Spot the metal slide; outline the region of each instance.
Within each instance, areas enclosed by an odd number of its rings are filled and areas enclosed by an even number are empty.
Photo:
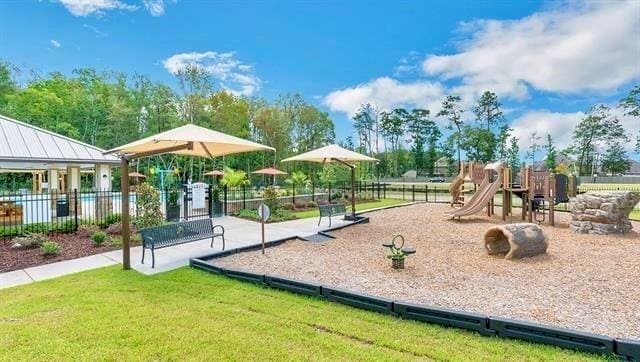
[[[502,162],[495,162],[485,166],[485,170],[494,170],[497,174],[496,179],[492,182],[490,182],[488,177],[485,177],[475,193],[468,202],[462,207],[446,214],[447,217],[458,217],[471,215],[480,212],[491,200],[500,189],[502,185]]]

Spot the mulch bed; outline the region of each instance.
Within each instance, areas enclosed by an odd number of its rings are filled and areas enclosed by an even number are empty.
[[[43,256],[39,248],[13,249],[11,247],[15,241],[9,240],[4,240],[0,241],[0,272],[6,272],[41,265],[97,254],[118,249],[119,247],[105,245],[97,247],[92,244],[91,240],[87,237],[74,234],[63,234],[50,237],[50,240],[60,243],[61,249],[60,254],[55,256]]]
[[[499,256],[487,255],[482,242],[483,233],[490,227],[503,224],[499,217],[501,210],[496,208],[496,217],[488,217],[481,213],[458,221],[446,220],[444,213],[451,210],[447,204],[418,204],[370,213],[370,223],[350,227],[332,233],[337,239],[321,243],[291,241],[277,247],[267,248],[264,256],[259,251],[236,254],[213,261],[216,265],[238,268],[260,273],[282,275],[296,279],[313,281],[389,298],[553,325],[613,336],[640,339],[640,261],[640,223],[633,222],[634,231],[625,235],[590,235],[576,234],[569,229],[570,214],[556,213],[557,227],[541,226],[549,236],[549,248],[546,254],[517,260],[506,260]],[[417,253],[406,258],[406,270],[393,270],[382,242],[390,240],[395,234],[402,234]]]

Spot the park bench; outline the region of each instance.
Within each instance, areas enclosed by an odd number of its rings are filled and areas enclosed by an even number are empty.
[[[152,268],[155,268],[155,249],[167,247],[209,238],[211,238],[211,248],[216,237],[221,237],[223,245],[222,249],[225,249],[224,229],[222,225],[213,225],[211,218],[198,220],[175,223],[154,227],[145,228],[140,231],[142,238],[143,245],[142,264],[144,264],[145,250],[150,248],[152,255]]]
[[[343,204],[327,204],[325,205],[319,205],[319,219],[318,224],[319,226],[323,216],[329,218],[329,226],[331,226],[331,216],[346,215],[346,206]]]

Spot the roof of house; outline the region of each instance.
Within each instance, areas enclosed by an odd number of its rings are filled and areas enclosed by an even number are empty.
[[[111,155],[104,155],[105,150],[17,120],[0,115],[0,168],[12,168],[35,169],[58,167],[63,167],[70,164],[91,166],[97,163],[108,164],[116,164],[121,161],[118,157]]]

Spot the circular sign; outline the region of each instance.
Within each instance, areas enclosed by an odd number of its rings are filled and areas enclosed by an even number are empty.
[[[270,215],[270,210],[268,206],[264,204],[260,204],[257,210],[258,215],[262,221],[266,221],[269,219]]]

